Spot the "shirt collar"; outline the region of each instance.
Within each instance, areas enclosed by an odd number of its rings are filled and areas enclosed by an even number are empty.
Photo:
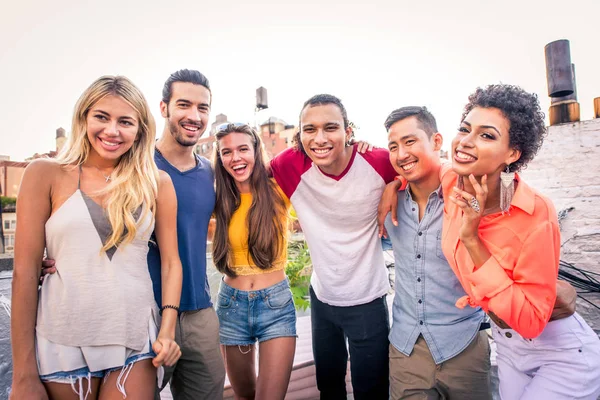
[[[520,177],[518,173],[515,173],[515,177],[518,183],[516,190],[511,202],[511,206],[517,207],[529,214],[532,215],[534,211],[535,201],[535,194],[531,187],[528,186]]]
[[[402,186],[400,190],[404,190],[406,194],[406,199],[408,200],[412,200],[412,195],[410,189],[410,184],[403,179],[402,178],[403,182]],[[443,189],[441,183],[440,186],[434,191],[429,195],[428,200],[434,194],[436,194],[440,200],[443,200],[444,196],[443,195]]]

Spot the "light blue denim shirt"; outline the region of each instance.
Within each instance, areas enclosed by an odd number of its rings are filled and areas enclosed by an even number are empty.
[[[479,308],[466,307],[462,310],[455,306],[455,301],[466,294],[442,253],[441,240],[444,202],[441,188],[430,194],[424,215],[419,223],[419,206],[412,198],[408,189],[398,192],[398,227],[393,226],[389,214],[385,222],[385,226],[392,243],[395,260],[395,297],[393,303],[393,322],[389,337],[390,343],[403,354],[410,355],[420,334],[424,337],[435,362],[439,364],[455,356],[465,349],[475,337],[485,316],[484,312]]]

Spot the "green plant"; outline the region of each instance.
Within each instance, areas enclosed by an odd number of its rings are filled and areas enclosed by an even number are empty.
[[[299,310],[305,310],[309,307],[310,303],[307,299],[309,292],[310,277],[312,270],[312,264],[308,247],[305,241],[290,241],[288,245],[288,260],[286,268],[286,274],[289,280],[295,306]]]
[[[4,207],[8,205],[15,205],[16,203],[16,198],[10,197],[0,196],[0,202],[3,208]]]

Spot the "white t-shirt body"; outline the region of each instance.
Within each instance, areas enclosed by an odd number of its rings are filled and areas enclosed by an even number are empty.
[[[396,174],[389,161],[389,153],[383,149],[377,149],[363,154],[358,153],[355,146],[348,167],[338,176],[331,176],[324,173],[302,152],[291,149],[286,150],[272,160],[271,165],[274,177],[294,207],[309,247],[313,268],[311,284],[318,299],[327,304],[335,306],[351,306],[367,303],[386,294],[390,288],[377,227],[377,207],[386,184],[392,180]]]

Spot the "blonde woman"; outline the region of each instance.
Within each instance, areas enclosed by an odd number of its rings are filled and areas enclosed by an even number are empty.
[[[181,265],[178,254],[176,228],[176,196],[168,174],[158,171],[153,161],[155,127],[145,99],[139,90],[125,77],[104,76],[98,79],[82,94],[75,108],[70,139],[58,160],[36,160],[27,167],[19,191],[12,302],[13,381],[11,399],[122,399],[153,399],[157,368],[163,365],[173,365],[181,354],[174,340],[181,285]],[[149,238],[154,228],[161,251],[162,263],[162,321],[159,332],[156,324],[158,311],[154,298],[146,259]],[[47,276],[38,295],[39,262],[45,251],[56,261],[57,273]]]

